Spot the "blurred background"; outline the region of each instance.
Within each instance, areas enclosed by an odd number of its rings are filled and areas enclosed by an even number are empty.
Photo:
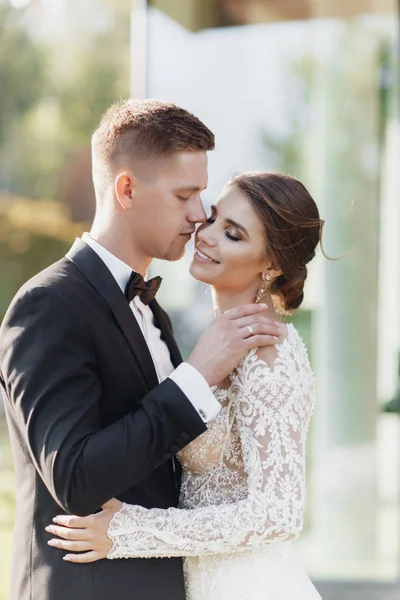
[[[341,261],[327,262],[320,254],[311,266],[303,308],[292,318],[307,344],[317,379],[318,400],[308,448],[308,506],[305,530],[297,545],[301,558],[326,600],[369,599],[393,600],[400,597],[400,246],[399,4],[398,0],[123,0],[0,0],[0,319],[19,286],[32,275],[65,254],[75,237],[89,228],[95,206],[91,181],[90,136],[104,110],[114,101],[132,95],[173,101],[199,116],[216,133],[216,149],[209,157],[210,184],[203,198],[206,208],[214,201],[225,182],[236,173],[247,169],[280,170],[299,177],[313,193],[325,221],[324,248],[330,256],[345,255]],[[187,356],[208,321],[211,298],[208,289],[188,276],[192,247],[185,257],[177,264],[154,263],[153,274],[162,274],[161,303],[169,310],[183,354]],[[13,469],[5,422],[0,407],[0,600],[7,598],[14,503]]]

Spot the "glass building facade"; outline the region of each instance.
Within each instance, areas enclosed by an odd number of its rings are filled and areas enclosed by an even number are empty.
[[[209,156],[209,187],[203,197],[206,208],[214,201],[223,186],[235,173],[247,170],[279,170],[298,176],[311,191],[326,222],[323,239],[325,252],[341,260],[328,261],[319,255],[310,269],[304,306],[293,319],[308,345],[317,380],[318,400],[308,448],[308,504],[305,530],[298,544],[303,560],[314,580],[395,582],[400,579],[400,419],[399,409],[400,305],[400,239],[399,4],[391,0],[155,0],[132,2],[132,94],[174,101],[199,116],[216,133],[216,150]],[[211,293],[188,276],[192,248],[178,265],[158,263],[153,270],[166,276],[161,292],[163,303],[171,313],[179,343],[187,355],[210,318]]]

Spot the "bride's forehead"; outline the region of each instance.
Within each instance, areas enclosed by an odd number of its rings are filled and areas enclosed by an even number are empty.
[[[246,221],[251,222],[257,220],[257,216],[252,206],[250,201],[244,193],[237,189],[233,188],[225,188],[222,192],[215,204],[215,208],[219,216],[236,220],[237,218],[246,219]]]
[[[221,223],[232,222],[239,224],[246,229],[252,239],[264,239],[265,233],[265,227],[260,217],[253,206],[252,202],[245,193],[238,189],[227,187],[222,193],[215,205],[216,216]]]
[[[236,188],[232,187],[225,187],[222,191],[218,198],[216,203],[216,207],[218,211],[234,209],[239,208],[248,204],[248,200],[245,194],[240,190]]]

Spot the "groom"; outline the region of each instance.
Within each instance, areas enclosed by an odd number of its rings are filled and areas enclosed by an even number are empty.
[[[255,305],[220,314],[200,339],[187,363],[183,363],[172,333],[170,320],[154,298],[160,281],[156,278],[146,284],[143,279],[153,257],[171,261],[181,258],[197,224],[207,219],[199,195],[207,185],[207,152],[214,147],[214,135],[194,116],[172,104],[154,101],[126,101],[108,109],[93,137],[93,178],[96,195],[96,214],[91,232],[75,242],[67,256],[27,282],[15,296],[0,330],[0,386],[5,404],[15,463],[17,503],[10,600],[185,600],[181,559],[108,560],[77,566],[63,561],[61,553],[48,546],[45,527],[61,510],[81,515],[92,513],[112,497],[143,506],[165,508],[178,505],[180,467],[173,456],[205,430],[207,423],[220,409],[208,386],[221,382],[250,348],[273,343],[271,336],[280,335],[273,324],[259,314],[262,307]]]

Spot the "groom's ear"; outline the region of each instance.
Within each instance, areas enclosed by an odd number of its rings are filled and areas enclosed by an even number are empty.
[[[136,194],[136,178],[131,172],[125,171],[126,172],[119,173],[115,180],[115,195],[117,200],[119,204],[124,210],[128,210],[132,208],[134,199]]]

